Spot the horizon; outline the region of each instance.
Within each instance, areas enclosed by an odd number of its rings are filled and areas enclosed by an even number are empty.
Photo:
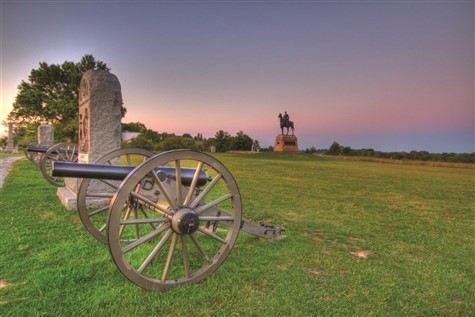
[[[247,2],[19,2],[1,1],[1,98],[0,121],[4,121],[12,108],[18,85],[42,62],[61,64],[65,61],[77,62],[86,54],[92,54],[98,60],[105,62],[121,83],[124,105],[128,110],[123,122],[140,122],[152,130],[180,135],[201,133],[208,139],[221,129],[233,135],[242,130],[264,148],[274,145],[276,135],[280,133],[278,114],[287,111],[295,125],[300,151],[313,146],[318,149],[329,148],[334,141],[354,149],[370,148],[385,152],[413,151],[474,153],[474,5],[473,1],[441,2],[360,1],[352,2],[265,1]]]

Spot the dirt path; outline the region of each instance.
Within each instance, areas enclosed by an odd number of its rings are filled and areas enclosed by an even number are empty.
[[[11,169],[11,164],[17,160],[20,159],[24,158],[24,156],[10,156],[8,157],[0,158],[0,187],[4,186],[3,185],[4,180],[6,176]]]

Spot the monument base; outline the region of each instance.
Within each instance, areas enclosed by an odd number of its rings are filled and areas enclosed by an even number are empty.
[[[77,210],[77,198],[76,194],[66,187],[59,187],[57,191],[57,195],[59,198],[62,204],[69,210]]]
[[[4,153],[16,153],[14,145],[13,140],[9,139],[5,148]]]
[[[279,152],[294,152],[299,151],[297,137],[294,135],[283,135],[281,134],[276,136],[274,151]]]

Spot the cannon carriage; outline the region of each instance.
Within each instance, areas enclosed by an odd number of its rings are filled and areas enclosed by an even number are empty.
[[[242,206],[240,193],[235,180],[227,168],[215,158],[204,153],[188,150],[174,150],[158,154],[140,149],[122,149],[110,152],[92,164],[81,164],[73,161],[55,160],[51,161],[51,177],[62,179],[67,177],[80,179],[77,194],[78,213],[87,230],[97,239],[108,246],[114,263],[125,277],[142,288],[153,290],[165,290],[182,284],[198,282],[210,276],[224,261],[231,251],[241,230],[263,238],[274,239],[284,238],[284,229],[242,219]]]

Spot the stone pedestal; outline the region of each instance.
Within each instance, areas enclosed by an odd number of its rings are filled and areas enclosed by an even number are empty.
[[[299,151],[297,137],[294,135],[283,135],[281,134],[276,136],[274,151],[279,152],[294,152]]]
[[[112,151],[120,148],[121,136],[121,114],[122,100],[120,84],[116,76],[105,71],[97,70],[89,70],[83,76],[80,83],[79,104],[79,115],[78,146],[79,150],[78,163],[92,163],[99,158]],[[65,188],[59,188],[57,194],[64,205],[69,209],[77,209],[76,194],[79,183],[79,179],[73,178],[65,178]]]
[[[37,134],[38,140],[38,145],[42,146],[46,146],[50,147],[54,145],[54,129],[51,125],[43,124],[38,126]]]
[[[8,138],[6,147],[4,152],[7,153],[13,153],[15,149],[14,147],[13,132],[13,122],[9,122],[8,125]]]

